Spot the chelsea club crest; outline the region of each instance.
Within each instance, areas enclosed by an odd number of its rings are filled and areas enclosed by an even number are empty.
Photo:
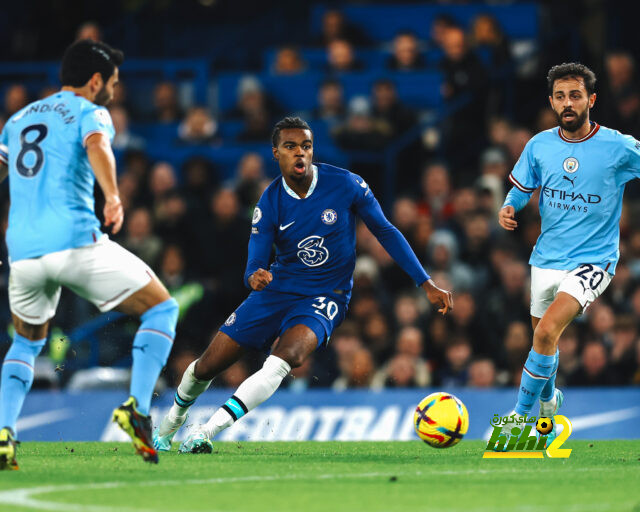
[[[563,169],[568,173],[574,173],[578,170],[579,166],[579,163],[577,159],[573,157],[568,157],[570,158],[565,159],[563,163]]]
[[[328,224],[326,225],[331,225],[335,223],[337,219],[337,213],[332,209],[327,209],[322,212],[322,216],[321,216],[323,223]]]

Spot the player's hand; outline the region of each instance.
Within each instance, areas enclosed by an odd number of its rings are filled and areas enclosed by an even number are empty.
[[[116,235],[120,230],[122,226],[124,218],[124,213],[122,204],[120,198],[117,196],[112,196],[107,198],[105,204],[103,212],[105,221],[105,226],[112,226],[111,233]]]
[[[499,224],[506,230],[513,231],[518,225],[514,218],[515,214],[515,208],[512,206],[506,206],[500,210],[498,216]]]
[[[273,280],[273,276],[269,271],[262,269],[257,269],[248,279],[249,284],[253,290],[258,291],[262,290]]]
[[[438,288],[431,279],[423,283],[422,287],[425,291],[430,302],[438,308],[438,312],[444,315],[448,312],[453,309],[453,297],[451,292]]]

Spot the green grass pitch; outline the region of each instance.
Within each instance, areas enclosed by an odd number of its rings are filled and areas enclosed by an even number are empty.
[[[0,471],[0,511],[40,510],[73,512],[208,511],[318,511],[327,512],[350,511],[427,511],[431,512],[518,511],[640,511],[640,441],[569,441],[562,447],[574,449],[569,459],[547,459],[495,460],[481,459],[485,443],[467,440],[450,449],[437,450],[416,442],[335,442],[215,443],[213,455],[182,455],[175,452],[162,454],[158,466],[143,463],[127,443],[24,443],[19,450],[20,471]]]

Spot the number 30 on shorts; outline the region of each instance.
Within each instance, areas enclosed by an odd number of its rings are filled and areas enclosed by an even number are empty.
[[[581,278],[580,282],[586,292],[586,287],[587,283],[592,290],[596,290],[602,282],[604,278],[604,272],[598,269],[596,270],[593,265],[589,264],[582,264],[579,268],[575,275]]]
[[[316,303],[311,304],[312,307],[316,309],[315,313],[323,316],[329,320],[333,320],[338,313],[339,309],[338,305],[334,301],[330,301],[326,302],[327,297],[322,296],[320,297],[316,297]]]

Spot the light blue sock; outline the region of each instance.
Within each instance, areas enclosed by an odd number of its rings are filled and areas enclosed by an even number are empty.
[[[552,373],[542,390],[540,397],[541,400],[546,402],[551,400],[553,398],[555,387],[556,376],[559,364],[559,351],[557,350],[555,355],[555,359]]]
[[[523,370],[518,396],[518,400],[515,408],[515,412],[521,415],[529,414],[538,399],[544,387],[554,370],[556,355],[550,356],[539,354],[531,349]]]
[[[141,317],[142,322],[134,339],[132,351],[133,360],[130,393],[137,401],[137,410],[144,415],[148,415],[154,387],[162,369],[166,362],[172,347],[179,310],[178,303],[172,298],[147,310]]]
[[[24,400],[31,387],[34,376],[34,367],[35,359],[41,351],[46,342],[46,338],[41,340],[31,341],[24,337],[16,334],[9,350],[6,355],[2,368],[2,373],[0,387],[0,428],[9,427],[16,433],[16,423],[23,405]]]

